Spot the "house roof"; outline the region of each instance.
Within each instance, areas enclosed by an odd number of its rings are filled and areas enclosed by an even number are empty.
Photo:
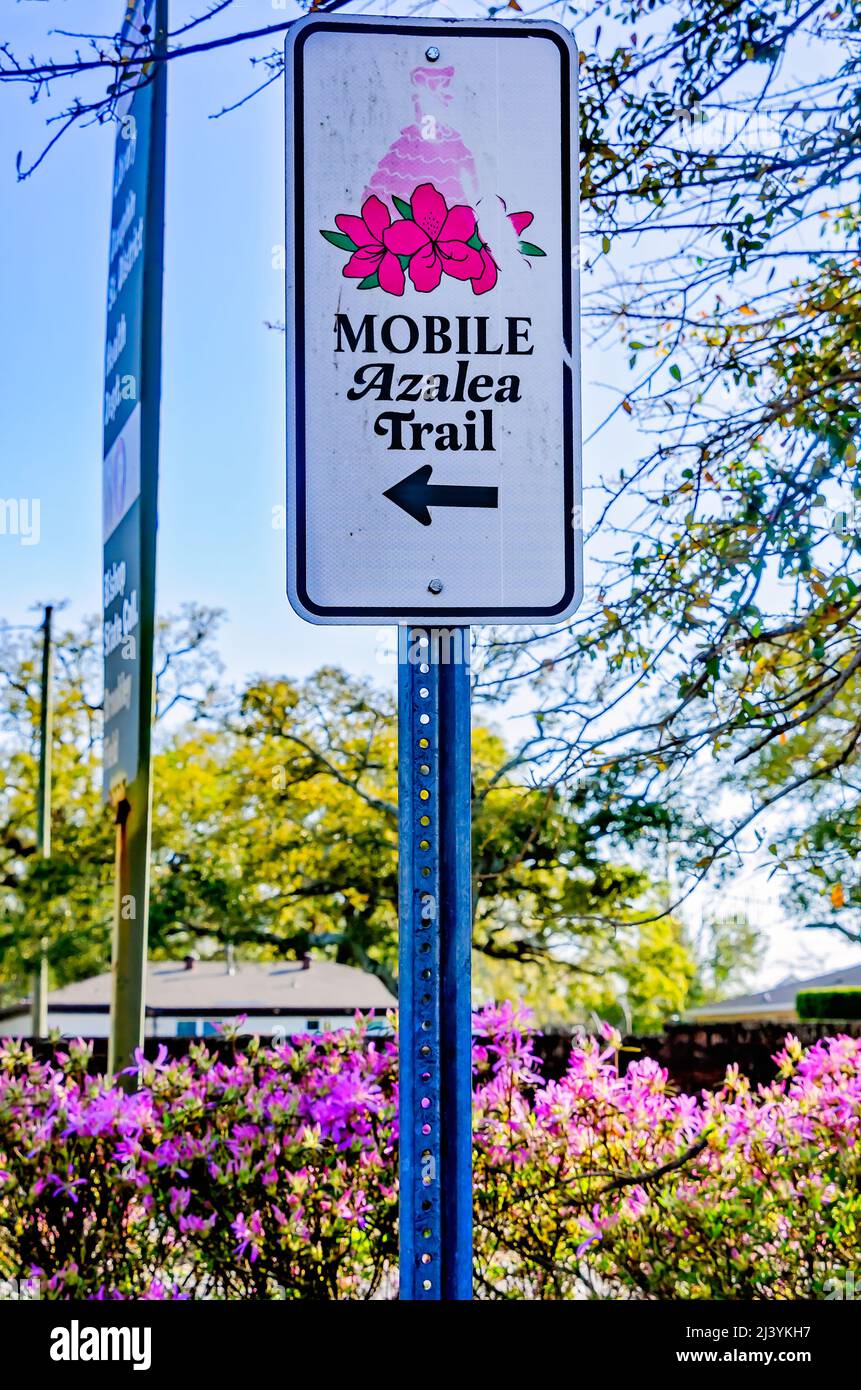
[[[754,1018],[775,1011],[783,1012],[794,1009],[796,996],[799,990],[843,986],[861,986],[861,963],[805,979],[797,979],[791,976],[765,991],[739,995],[691,1010],[691,1017],[704,1020],[723,1017],[728,1013]]]
[[[305,969],[301,962],[237,962],[231,974],[223,960],[198,961],[188,970],[184,962],[150,962],[147,969],[146,1008],[148,1013],[198,1014],[203,1013],[334,1014],[393,1008],[397,1001],[380,979],[351,966],[313,959]],[[112,973],[108,972],[63,987],[49,994],[48,1008],[62,1011],[100,1011],[110,1006]]]

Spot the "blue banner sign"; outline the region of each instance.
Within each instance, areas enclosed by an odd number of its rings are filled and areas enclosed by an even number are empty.
[[[156,103],[156,65],[152,60],[157,0],[138,0],[128,8],[121,35],[120,92],[116,105],[117,127],[113,177],[103,404],[103,539],[104,793],[106,798],[135,781],[141,761],[142,732],[151,723],[151,682],[142,675],[151,664],[151,640],[155,570],[155,528],[158,468],[161,284],[161,233],[163,217],[164,102]]]

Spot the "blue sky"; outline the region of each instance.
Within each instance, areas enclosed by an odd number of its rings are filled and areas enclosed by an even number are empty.
[[[294,616],[285,595],[285,534],[272,526],[272,509],[283,503],[285,466],[284,339],[264,322],[283,319],[283,272],[273,267],[273,253],[284,240],[283,88],[277,81],[242,108],[216,120],[211,115],[251,91],[262,78],[248,59],[267,51],[267,41],[255,41],[180,60],[169,67],[158,607],[163,614],[190,599],[228,610],[221,646],[230,675],[273,669],[301,675],[331,660],[390,681],[393,667],[378,660],[387,638],[376,629],[315,629]],[[28,163],[46,142],[45,116],[58,109],[59,87],[53,102],[31,105],[24,85],[4,88],[0,144],[0,250],[5,271],[0,362],[0,496],[40,499],[41,542],[30,547],[0,535],[0,619],[27,622],[33,604],[68,598],[70,619],[100,608],[101,556],[100,521],[101,391],[114,126],[94,126],[67,134],[30,179],[16,184],[15,155],[21,148]],[[120,0],[48,0],[7,7],[3,34],[17,54],[61,54],[68,40],[45,38],[50,26],[110,34],[116,30]],[[269,0],[236,0],[231,9],[194,35],[209,37],[281,22],[292,10]],[[606,406],[607,391],[588,379],[624,371],[624,359],[608,353],[583,380],[586,433]],[[174,0],[172,27],[204,8]],[[438,13],[456,13],[458,7],[438,5]],[[552,18],[559,5],[541,7]]]
[[[191,599],[229,610],[222,646],[231,673],[275,668],[301,674],[331,659],[378,674],[376,630],[315,630],[291,614],[284,592],[284,532],[272,528],[272,509],[283,502],[285,443],[282,335],[265,329],[264,321],[283,319],[283,273],[273,268],[273,248],[283,241],[283,94],[278,82],[237,112],[213,121],[210,115],[257,84],[248,60],[260,43],[181,60],[170,71],[158,603],[164,613]],[[46,104],[30,105],[25,87],[3,89],[4,116],[0,130],[0,252],[5,270],[0,371],[0,496],[40,500],[41,541],[28,547],[12,536],[0,536],[0,614],[9,621],[26,621],[31,604],[68,597],[72,616],[99,609],[101,572],[100,489],[102,363],[114,129],[110,126],[69,133],[30,180],[16,185],[15,153],[36,154],[45,138]],[[4,16],[4,35],[20,53],[45,52],[49,9],[56,25],[113,32],[117,22],[118,0],[54,0],[49,4],[22,4]],[[231,19],[231,27],[258,27],[286,17],[266,0],[246,0]]]

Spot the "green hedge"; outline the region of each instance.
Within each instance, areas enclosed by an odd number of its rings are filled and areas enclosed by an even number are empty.
[[[831,1020],[861,1020],[861,988],[850,986],[803,990],[796,995],[796,1008],[799,1020],[806,1021]]]

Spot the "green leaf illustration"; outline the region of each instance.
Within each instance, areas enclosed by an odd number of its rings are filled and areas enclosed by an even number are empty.
[[[670,375],[678,382],[680,382],[682,378],[682,374],[680,368],[675,363],[669,367]]]
[[[324,230],[321,229],[321,235],[332,244],[343,250],[355,251],[357,247],[350,237],[338,231]]]
[[[379,286],[378,272],[374,272],[367,276],[359,282],[358,287],[360,289],[371,289]]]
[[[521,241],[519,244],[519,248],[522,253],[528,256],[545,256],[546,254],[541,248],[531,242]]]
[[[392,195],[392,201],[400,215],[407,220],[414,220],[410,205],[409,203],[395,195]]]
[[[483,244],[477,229],[475,232],[466,244],[472,248],[480,250]]]
[[[405,254],[397,256],[403,269],[405,269],[408,267],[411,257]]]

